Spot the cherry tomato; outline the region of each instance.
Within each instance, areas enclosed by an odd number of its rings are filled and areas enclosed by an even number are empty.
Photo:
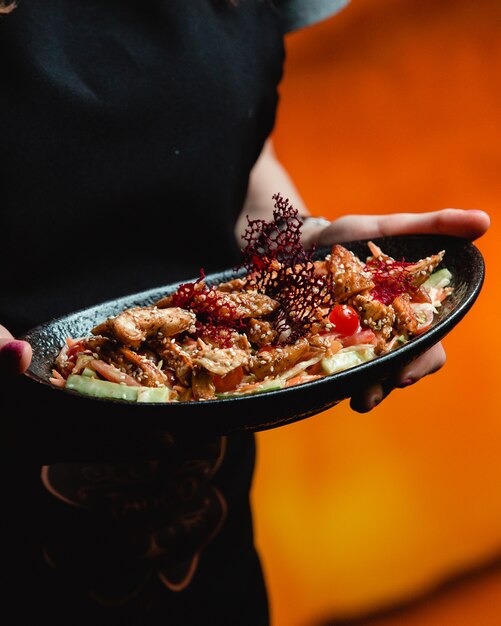
[[[214,375],[213,378],[214,385],[217,392],[221,393],[233,390],[242,381],[244,373],[241,365],[231,371],[227,374],[223,376]]]
[[[342,335],[352,335],[359,329],[359,319],[355,309],[348,305],[335,305],[329,313],[329,320],[333,325],[338,333]]]

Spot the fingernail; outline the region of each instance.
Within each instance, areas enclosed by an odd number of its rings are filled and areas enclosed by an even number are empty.
[[[414,380],[410,378],[407,378],[405,379],[399,383],[398,387],[403,388],[412,385],[414,382]]]
[[[0,351],[0,374],[13,375],[19,373],[19,366],[24,350],[23,342],[14,340],[5,345]]]

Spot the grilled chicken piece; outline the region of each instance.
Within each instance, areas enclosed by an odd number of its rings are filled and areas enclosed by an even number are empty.
[[[174,298],[176,294],[174,293],[162,298],[153,304],[155,307],[161,309],[173,307]],[[190,284],[190,290],[193,289],[193,292],[201,292],[206,290],[206,283],[202,280],[198,280]]]
[[[415,312],[411,306],[410,298],[408,294],[403,294],[393,299],[392,306],[396,314],[395,327],[401,332],[409,335],[416,334],[418,327],[418,321]]]
[[[159,336],[170,337],[185,331],[193,331],[196,319],[193,313],[177,307],[162,309],[155,307],[133,307],[95,327],[91,332],[95,334],[111,335],[120,343],[130,348],[138,349],[142,343],[151,337]]]
[[[152,387],[162,386],[166,384],[168,380],[166,375],[149,359],[144,355],[140,355],[128,348],[120,347],[118,351],[125,359],[139,369],[140,373],[134,377],[139,381],[141,385]]]
[[[390,336],[395,319],[395,312],[391,306],[388,306],[377,300],[375,300],[368,294],[358,294],[350,299],[350,304],[355,308],[363,322],[371,329],[376,332],[380,332],[386,338]]]
[[[306,339],[300,339],[294,344],[281,347],[274,347],[258,353],[251,358],[248,368],[250,372],[254,374],[257,380],[262,380],[267,376],[276,376],[293,366],[310,348],[309,343]]]
[[[241,292],[244,288],[247,282],[244,278],[237,278],[223,283],[221,283],[215,287],[216,290],[222,292]]]
[[[193,363],[197,366],[203,367],[210,372],[219,376],[223,376],[241,365],[245,365],[249,359],[249,353],[236,347],[224,348],[213,347],[205,343],[199,339],[198,342],[200,349],[194,358]]]
[[[215,289],[207,291],[203,282],[196,283],[193,295],[193,307],[202,312],[206,309],[214,313],[221,318],[241,319],[251,317],[259,317],[268,315],[278,307],[279,303],[266,295],[251,291],[241,291],[245,283],[241,278],[218,285]],[[163,310],[172,306],[173,296],[167,296],[157,302],[156,306]]]
[[[158,308],[159,309],[169,308],[173,306],[173,296],[172,294],[162,298],[154,303],[154,306]]]
[[[416,303],[431,303],[432,301],[430,297],[429,293],[423,286],[419,286],[416,290],[412,295],[412,301]]]
[[[423,284],[432,273],[442,260],[445,254],[445,249],[436,254],[420,260],[415,263],[407,265],[399,271],[405,272],[407,276],[411,279],[411,283],[415,286],[419,286]],[[391,264],[395,262],[395,259],[382,252],[380,248],[372,242],[368,242],[368,246],[372,253],[374,258],[380,261]],[[421,301],[427,301],[426,299]]]
[[[277,333],[272,326],[267,320],[261,320],[252,318],[249,322],[249,326],[247,334],[251,343],[260,347],[272,344],[277,339]]]
[[[370,272],[364,271],[364,265],[352,252],[337,243],[332,248],[331,252],[327,260],[327,266],[332,279],[333,295],[338,302],[344,302],[357,293],[368,290],[374,287]]]
[[[193,367],[192,354],[177,343],[167,340],[160,342],[152,342],[152,346],[163,361],[164,367],[172,371],[181,384],[186,385],[190,385],[190,378]]]
[[[443,250],[437,254],[422,259],[414,264],[406,266],[406,270],[411,277],[411,281],[413,285],[418,286],[422,285],[433,272],[442,260],[445,254],[445,250]]]
[[[240,319],[254,317],[260,317],[265,316],[273,312],[280,304],[267,295],[249,291],[228,293],[224,292],[220,292],[215,290],[216,297],[203,293],[197,294],[194,299],[195,303],[202,309],[207,305],[211,307],[215,304],[217,307],[217,313],[219,317],[226,318]],[[209,297],[212,303],[208,303]]]
[[[322,350],[325,354],[325,356],[331,356],[338,352],[343,346],[341,342],[336,339],[334,335],[324,334],[313,334],[309,339],[310,347],[314,350]]]
[[[112,351],[116,349],[117,344],[112,338],[100,335],[93,336],[87,337],[82,340],[82,347],[94,353],[98,353],[102,351]]]
[[[193,370],[191,385],[194,400],[206,400],[215,398],[215,387],[212,381],[212,375],[206,370],[202,368],[197,368]]]

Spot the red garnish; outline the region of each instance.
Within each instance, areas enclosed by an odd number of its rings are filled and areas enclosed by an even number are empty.
[[[256,220],[248,220],[248,226],[242,238],[247,242],[243,252],[243,265],[251,277],[248,281],[246,287],[267,295],[279,302],[281,306],[274,313],[271,320],[280,337],[278,343],[286,344],[295,342],[307,333],[315,321],[319,307],[330,307],[333,303],[329,276],[320,276],[315,270],[314,259],[314,249],[307,251],[303,248],[301,241],[301,221],[295,208],[278,193],[272,197],[275,201],[272,221]]]
[[[216,289],[207,286],[204,281],[205,275],[202,269],[200,278],[193,282],[181,284],[172,297],[172,306],[177,306],[195,312],[197,319],[195,325],[196,329],[193,336],[212,340],[221,347],[229,347],[235,330],[242,330],[242,321],[236,317],[236,309],[232,303],[221,298]]]
[[[195,281],[181,284],[172,296],[172,306],[179,307],[185,309],[190,309],[196,294],[203,290],[207,289],[204,282],[205,274],[203,268],[200,271],[200,277]]]
[[[269,318],[279,337],[278,344],[291,344],[306,335],[317,318],[320,307],[330,308],[334,303],[329,275],[320,275],[316,270],[314,262],[314,249],[306,252],[301,243],[301,221],[295,208],[279,194],[272,196],[275,202],[272,221],[258,220],[248,220],[248,226],[242,238],[246,243],[242,253],[242,263],[238,269],[246,268],[246,288],[267,295],[281,304]],[[191,310],[197,315],[196,336],[211,338],[221,346],[229,345],[234,331],[245,330],[244,322],[238,319],[232,304],[219,297],[215,288],[205,286],[203,270],[199,279],[195,282],[182,284],[172,298],[172,305]]]
[[[379,301],[386,305],[391,304],[396,297],[404,293],[414,294],[418,289],[412,284],[412,277],[408,272],[406,268],[413,263],[401,261],[376,259],[371,259],[365,265],[364,270],[370,272],[375,286],[370,293],[374,299]]]
[[[296,265],[292,268],[284,266],[279,270],[264,277],[261,286],[266,294],[278,301],[281,305],[274,314],[274,322],[275,328],[281,335],[280,343],[288,344],[293,343],[308,333],[313,323],[318,321],[316,315],[321,307],[330,307],[333,303],[333,298],[329,280],[325,277],[316,275],[312,261]]]
[[[301,244],[301,230],[302,222],[298,215],[298,211],[290,204],[288,199],[284,199],[280,194],[276,194],[271,197],[275,201],[272,221],[268,222],[264,220],[248,220],[248,225],[242,237],[246,244],[243,250],[243,256],[242,265],[247,268],[249,275],[255,271],[265,271],[270,264],[275,259],[284,264],[291,266],[295,263],[304,262],[310,258]]]

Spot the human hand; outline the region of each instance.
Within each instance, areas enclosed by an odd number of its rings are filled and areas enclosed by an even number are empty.
[[[29,367],[32,356],[32,349],[29,343],[25,341],[16,340],[8,330],[4,326],[0,325],[0,374],[3,376],[12,376],[21,374]]]
[[[312,228],[303,234],[307,237],[306,245],[315,243],[321,247],[352,240],[411,234],[440,234],[461,237],[471,240],[481,237],[489,228],[490,219],[487,213],[476,210],[445,209],[437,211],[416,214],[408,213],[398,213],[386,215],[347,215],[335,220],[328,225],[314,228],[312,219]],[[374,384],[360,391],[357,395],[352,397],[350,403],[352,409],[358,412],[367,412],[377,405],[396,387],[404,387],[413,384],[425,376],[437,371],[445,364],[446,356],[442,343],[437,343],[426,352],[395,374],[392,380]]]

